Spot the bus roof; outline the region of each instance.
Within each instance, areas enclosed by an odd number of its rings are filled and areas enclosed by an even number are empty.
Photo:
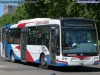
[[[60,20],[71,19],[78,19],[89,20],[94,21],[90,19],[80,18],[61,18],[57,19],[45,18],[33,18],[35,19],[22,20],[17,23],[19,24],[7,25],[7,28],[20,28],[32,26],[37,26],[48,25],[52,25],[56,24],[60,25]]]
[[[53,25],[57,24],[60,25],[60,20],[56,19],[46,18],[33,18],[35,19],[22,20],[17,23],[19,24],[8,25],[5,27],[10,28],[20,28],[32,26],[36,26],[49,25]]]
[[[18,24],[23,23],[33,22],[46,20],[53,20],[55,19],[47,18],[35,18],[33,19],[21,20],[18,22]],[[55,20],[59,20],[70,19],[84,19],[82,20],[86,19],[84,20],[90,20],[92,19],[84,18],[74,17],[71,17],[67,18],[60,18]]]
[[[52,18],[33,18],[35,19],[31,19],[23,20],[19,21],[18,24],[23,23],[31,22],[40,21],[46,20],[50,20]]]

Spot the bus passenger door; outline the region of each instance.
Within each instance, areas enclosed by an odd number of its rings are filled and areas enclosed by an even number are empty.
[[[50,32],[50,42],[49,46],[50,54],[50,64],[52,65],[56,65],[56,58],[57,46],[57,42],[56,33],[56,29],[51,29]]]
[[[21,31],[21,39],[20,43],[21,53],[21,61],[26,61],[26,52],[27,46],[26,48],[27,44],[27,28],[22,28]]]
[[[2,52],[4,53],[1,53],[5,55],[6,58],[8,55],[8,48],[7,50],[8,44],[7,46],[8,42],[8,29],[4,28],[3,31],[2,35],[3,47]]]

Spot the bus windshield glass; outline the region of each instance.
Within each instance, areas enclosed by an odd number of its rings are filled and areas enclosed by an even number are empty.
[[[88,53],[93,52],[97,52],[97,46],[96,42],[97,42],[96,34],[96,30],[94,29],[89,30],[83,29],[70,29],[62,28],[62,47],[63,53],[83,53],[90,52]]]

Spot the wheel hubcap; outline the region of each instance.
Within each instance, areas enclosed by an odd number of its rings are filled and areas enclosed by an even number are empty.
[[[46,63],[46,58],[44,56],[42,60],[42,65],[45,65]]]

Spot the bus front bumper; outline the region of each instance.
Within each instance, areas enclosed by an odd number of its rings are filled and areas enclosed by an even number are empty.
[[[72,66],[76,65],[75,66],[77,65],[82,66],[95,65],[99,65],[100,60],[99,62],[99,60],[91,60],[93,59],[89,60],[90,59],[86,60],[71,60],[69,63],[69,67],[71,65]]]

